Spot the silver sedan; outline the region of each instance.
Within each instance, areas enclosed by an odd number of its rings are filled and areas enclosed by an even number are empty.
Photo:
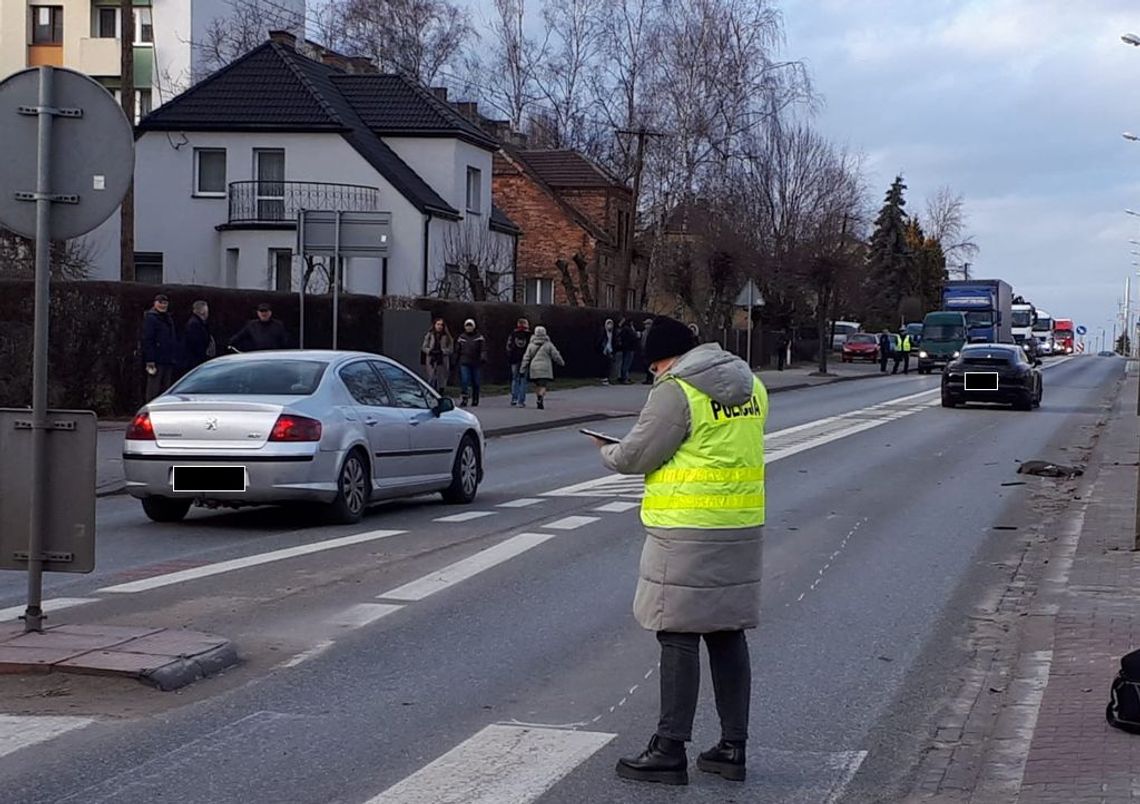
[[[150,519],[165,522],[181,520],[192,504],[231,507],[296,502],[324,503],[333,522],[357,523],[371,502],[440,491],[448,503],[466,504],[474,500],[483,472],[484,440],[478,419],[439,395],[401,364],[376,354],[317,350],[290,350],[223,356],[195,368],[164,394],[138,411],[125,436],[123,459],[128,494],[140,499]]]

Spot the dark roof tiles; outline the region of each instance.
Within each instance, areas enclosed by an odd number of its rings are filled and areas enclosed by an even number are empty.
[[[571,150],[518,150],[517,154],[530,170],[551,187],[562,188],[610,187],[625,189],[625,185],[619,180],[578,152]]]

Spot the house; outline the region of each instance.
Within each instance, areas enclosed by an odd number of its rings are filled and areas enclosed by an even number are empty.
[[[121,13],[119,0],[3,0],[0,4],[0,78],[26,68],[44,65],[70,68],[90,75],[118,96],[121,83]],[[237,13],[232,0],[133,0],[134,14],[133,72],[138,119],[208,74],[206,48],[195,46],[209,41],[211,26]],[[306,0],[273,0],[274,19],[293,21],[302,27],[306,11]]]
[[[284,291],[298,290],[303,272],[310,290],[313,265],[297,257],[297,218],[300,211],[386,212],[390,217],[387,258],[347,258],[338,273],[347,292],[403,296],[446,295],[471,298],[470,287],[477,284],[487,299],[508,298],[513,291],[513,261],[518,228],[491,204],[492,159],[498,143],[425,88],[401,76],[375,74],[366,63],[325,52],[320,62],[298,52],[293,36],[281,33],[148,115],[137,128],[135,184],[135,279],[152,283],[190,283]],[[116,214],[93,235],[101,260],[95,278],[118,278],[120,224]],[[479,269],[478,282],[468,281],[472,269]]]
[[[494,162],[493,191],[498,204],[525,232],[518,245],[517,278],[520,300],[527,303],[582,304],[612,308],[637,308],[637,282],[634,276],[624,300],[618,298],[623,273],[633,256],[629,236],[631,231],[632,193],[628,186],[574,150],[537,150],[504,143]]]

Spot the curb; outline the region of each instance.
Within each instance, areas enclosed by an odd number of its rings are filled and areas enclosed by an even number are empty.
[[[172,691],[188,685],[198,680],[214,675],[239,663],[239,658],[235,647],[230,641],[211,650],[189,657],[183,656],[167,664],[139,676],[139,680],[151,685],[164,692]]]

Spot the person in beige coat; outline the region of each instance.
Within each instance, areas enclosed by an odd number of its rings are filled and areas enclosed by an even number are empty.
[[[544,326],[537,326],[535,329],[523,358],[520,369],[524,376],[528,376],[536,387],[537,409],[544,409],[544,401],[548,388],[554,377],[554,365],[565,366],[564,359],[550,338]]]
[[[690,741],[700,682],[699,644],[703,638],[708,651],[723,739],[699,757],[697,768],[737,781],[745,779],[745,754],[751,694],[750,658],[744,631],[758,626],[764,510],[763,428],[768,408],[767,392],[744,361],[714,344],[697,345],[693,331],[674,319],[658,316],[650,330],[644,350],[656,379],[635,426],[619,444],[599,444],[604,465],[615,472],[647,476],[641,515],[646,531],[633,610],[639,625],[656,632],[661,648],[660,682],[661,708],[657,730],[644,753],[619,760],[616,773],[627,779],[674,784],[688,784],[685,744]]]

